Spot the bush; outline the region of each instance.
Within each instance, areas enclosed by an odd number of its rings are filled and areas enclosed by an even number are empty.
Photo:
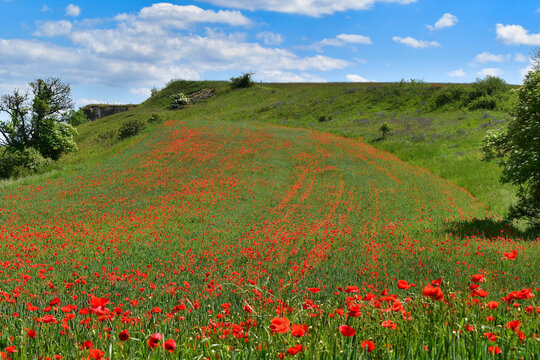
[[[230,85],[232,89],[234,89],[247,88],[252,86],[255,83],[252,81],[252,77],[253,73],[243,73],[243,75],[236,77],[230,77],[231,83]]]
[[[382,138],[385,139],[388,134],[389,134],[392,129],[392,128],[388,122],[386,121],[380,126],[379,130],[382,134]]]
[[[145,127],[145,123],[141,121],[136,119],[131,119],[129,120],[124,122],[118,131],[118,138],[123,139],[134,136],[141,132]]]
[[[318,118],[318,122],[327,122],[332,120],[332,116],[330,115],[322,115]]]
[[[492,96],[483,96],[473,100],[468,103],[467,108],[470,110],[478,110],[482,109],[487,110],[494,110],[497,106],[497,99]]]
[[[23,148],[25,149],[14,151],[10,151],[3,154],[0,158],[0,178],[17,178],[33,174],[42,172],[53,163],[53,161],[42,156],[39,151],[33,148]]]
[[[484,140],[484,160],[490,161],[496,159],[503,168],[501,176],[501,182],[514,184],[518,186],[518,203],[511,208],[510,217],[514,218],[523,217],[528,218],[536,223],[540,223],[540,171],[540,121],[540,70],[527,73],[524,83],[517,91],[517,101],[511,113],[513,117],[506,129],[499,131],[489,131]]]
[[[155,113],[153,113],[147,121],[149,123],[161,123],[163,121],[161,116],[159,114]]]
[[[69,124],[74,127],[76,127],[80,125],[89,121],[89,120],[85,115],[81,108],[78,111],[72,110],[63,115],[63,121]]]
[[[98,134],[96,138],[98,142],[105,143],[109,142],[113,142],[118,136],[118,135],[117,131],[113,130],[108,130],[110,131],[105,131]]]
[[[177,93],[179,94],[172,95],[171,98],[171,102],[170,109],[173,110],[177,110],[190,103],[190,99],[183,93]]]
[[[456,105],[460,106],[464,99],[468,99],[468,94],[467,89],[461,86],[450,85],[441,88],[434,94],[432,99],[435,110],[449,105]]]

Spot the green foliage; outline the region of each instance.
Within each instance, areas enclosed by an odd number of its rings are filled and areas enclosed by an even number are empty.
[[[107,131],[100,132],[97,136],[96,138],[97,142],[102,143],[110,143],[117,139],[118,137],[118,132],[114,130],[105,130]]]
[[[330,115],[322,115],[318,118],[318,122],[322,123],[323,122],[331,121],[332,120],[332,116]]]
[[[77,135],[77,130],[69,124],[56,121],[52,119],[45,119],[42,124],[41,134],[36,145],[36,149],[38,149],[43,156],[55,160],[59,158],[62,153],[77,151],[78,149],[73,137]]]
[[[189,98],[183,93],[177,93],[179,94],[172,95],[171,98],[170,110],[176,110],[181,108],[186,105],[190,102]]]
[[[540,222],[540,97],[540,70],[527,74],[524,83],[517,91],[517,103],[512,113],[513,118],[509,123],[507,128],[501,131],[489,131],[484,141],[484,160],[496,160],[503,167],[501,178],[502,183],[511,183],[519,186],[518,197],[518,203],[513,207],[510,216],[515,217],[526,217],[535,222]]]
[[[383,122],[379,128],[379,130],[382,134],[382,138],[385,139],[388,134],[389,134],[392,129],[391,125],[386,121],[384,122]]]
[[[81,109],[80,109],[76,111],[75,110],[71,110],[64,114],[63,115],[63,121],[74,127],[76,127],[80,125],[89,121],[89,120],[85,115],[83,110]]]
[[[240,76],[236,77],[231,77],[231,81],[230,85],[231,89],[238,89],[251,87],[254,83],[252,80],[253,73],[244,73]]]
[[[138,134],[145,128],[145,125],[143,121],[136,119],[131,119],[124,122],[118,131],[118,137],[121,139],[129,138]]]
[[[52,164],[51,160],[43,157],[39,152],[39,151],[33,148],[24,148],[20,150],[14,150],[5,152],[0,158],[0,178],[17,178],[37,173],[43,172],[46,168]]]
[[[159,91],[156,87],[153,87],[151,90],[151,97],[153,97],[157,95]]]
[[[157,113],[152,113],[150,117],[148,118],[147,122],[150,123],[161,123],[163,120],[161,116]]]

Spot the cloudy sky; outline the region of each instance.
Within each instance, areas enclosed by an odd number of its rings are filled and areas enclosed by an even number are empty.
[[[147,97],[152,87],[162,88],[170,79],[226,79],[244,72],[252,71],[256,80],[272,82],[331,82],[396,81],[403,79],[422,79],[428,82],[469,82],[486,75],[497,75],[514,84],[520,84],[529,63],[528,57],[531,47],[540,46],[540,1],[533,0],[220,0],[155,2],[139,0],[122,1],[0,0],[0,94],[10,92],[15,88],[25,88],[28,82],[40,77],[58,77],[71,84],[73,97],[79,106],[94,102],[117,103],[139,103]]]

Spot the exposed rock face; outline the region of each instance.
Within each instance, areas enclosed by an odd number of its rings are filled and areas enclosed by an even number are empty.
[[[92,121],[111,115],[121,112],[127,111],[135,108],[135,105],[118,105],[96,104],[91,104],[82,108],[85,115],[88,119]]]
[[[215,96],[215,89],[209,88],[207,88],[194,93],[189,95],[191,105],[192,104],[193,104],[200,101],[203,101],[214,96]]]

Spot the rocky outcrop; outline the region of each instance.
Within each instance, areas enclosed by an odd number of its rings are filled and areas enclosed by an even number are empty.
[[[134,109],[136,105],[119,105],[97,104],[91,104],[82,108],[85,115],[88,119],[92,121],[98,119],[118,113]]]
[[[189,95],[190,103],[193,104],[197,102],[203,101],[214,96],[215,96],[215,89],[209,88],[208,88],[196,92]]]

